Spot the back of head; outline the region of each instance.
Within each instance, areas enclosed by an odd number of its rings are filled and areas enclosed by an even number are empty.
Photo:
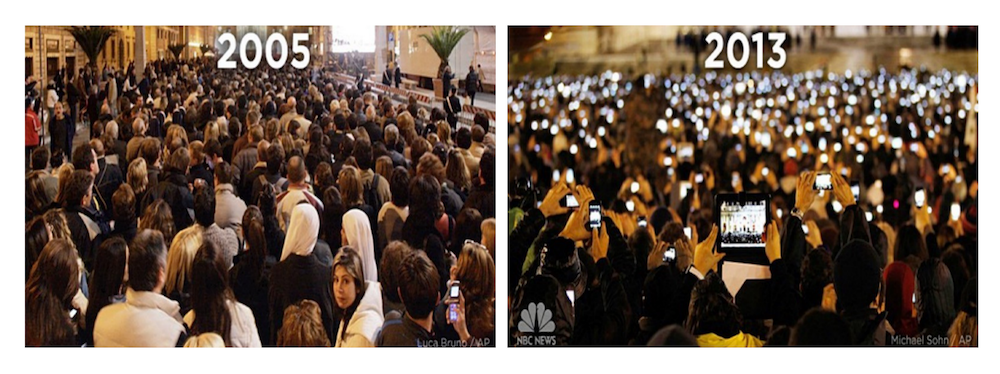
[[[462,127],[457,131],[456,136],[456,145],[461,148],[466,149],[470,148],[472,143],[472,135],[470,130],[466,127]]]
[[[32,151],[31,156],[31,164],[32,170],[43,170],[47,167],[49,162],[50,154],[48,147],[38,147]]]
[[[430,315],[437,304],[438,298],[439,277],[438,272],[434,265],[423,251],[413,251],[404,258],[397,273],[399,295],[408,315],[417,319],[423,319]]]
[[[686,324],[689,331],[696,336],[711,333],[726,338],[733,336],[741,332],[742,316],[731,295],[719,275],[713,272],[706,276],[704,280],[697,282],[691,296],[688,319]]]
[[[474,142],[482,143],[484,139],[486,133],[483,127],[477,124],[472,127],[471,132],[471,137]]]
[[[66,345],[73,345],[74,330],[66,317],[66,310],[72,308],[72,300],[79,288],[79,272],[78,259],[73,243],[65,239],[55,239],[46,244],[34,265],[25,287],[25,314],[31,317],[25,320],[25,346]]]
[[[681,326],[676,324],[664,327],[659,330],[651,337],[647,343],[647,346],[667,346],[690,347],[696,347],[698,346],[696,338]]]
[[[385,297],[391,301],[400,303],[399,292],[391,292],[398,289],[399,285],[398,277],[400,268],[404,259],[413,251],[404,241],[391,241],[385,248],[382,253],[381,261],[379,265],[379,281],[385,291],[383,292]]]
[[[277,335],[276,346],[289,347],[330,347],[330,342],[322,322],[320,308],[315,301],[304,299],[286,307],[282,319],[282,326]]]
[[[225,342],[219,334],[209,332],[189,337],[183,347],[186,348],[225,348],[226,346]]]
[[[131,223],[134,224],[136,220],[135,203],[135,195],[133,190],[128,183],[122,183],[114,193],[112,196],[113,218],[117,224]]]
[[[480,159],[479,168],[480,176],[483,180],[484,189],[493,190],[495,178],[495,149],[488,147]]]
[[[216,205],[214,194],[215,193],[207,187],[196,188],[194,199],[195,222],[200,225],[207,228],[213,224],[214,220]]]
[[[287,169],[288,180],[292,183],[301,183],[306,180],[307,174],[305,163],[301,157],[297,156],[293,156],[293,157],[289,159]]]
[[[372,147],[371,143],[368,139],[362,138],[355,141],[352,155],[355,159],[358,165],[361,170],[367,170],[372,168]]]
[[[72,161],[74,169],[90,171],[91,165],[95,160],[93,150],[89,143],[84,143],[73,150]]]
[[[802,276],[801,290],[805,305],[809,307],[820,306],[823,298],[824,288],[829,284],[833,282],[833,261],[830,254],[823,247],[809,250],[803,260],[801,272]]]
[[[861,310],[869,308],[872,302],[874,302],[879,290],[881,278],[881,270],[877,256],[874,249],[869,243],[859,240],[855,240],[843,247],[835,260],[834,269],[834,284],[837,296],[838,310]]]
[[[907,261],[907,257],[913,257],[915,261],[924,261],[929,257],[924,238],[916,227],[912,225],[906,225],[900,229],[896,236],[894,259],[898,261]]]
[[[931,258],[921,263],[916,275],[916,286],[918,291],[917,302],[918,319],[921,327],[938,326],[948,326],[955,317],[954,298],[954,284],[949,270],[939,259]]]
[[[838,314],[834,312],[820,308],[813,308],[807,312],[796,324],[791,334],[789,345],[794,346],[847,346],[853,344],[853,340],[849,326],[845,320]]]
[[[231,318],[226,302],[231,296],[228,286],[228,272],[222,257],[222,252],[214,246],[211,241],[203,241],[192,261],[191,268],[191,306],[197,317],[190,327],[193,334],[212,332],[220,333],[226,341],[230,335]]]
[[[138,233],[129,247],[128,264],[129,288],[138,291],[151,291],[159,284],[159,271],[165,271],[166,265],[166,248],[163,235],[158,231],[147,229]]]

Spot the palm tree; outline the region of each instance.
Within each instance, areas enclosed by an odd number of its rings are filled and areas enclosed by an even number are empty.
[[[459,42],[469,31],[468,29],[451,26],[435,26],[430,33],[419,35],[427,41],[441,60],[436,78],[441,78],[445,69],[448,65],[448,60],[452,52]]]
[[[108,40],[118,32],[111,26],[71,26],[66,29],[74,38],[77,44],[83,51],[88,58],[88,66],[97,67],[97,60]]]
[[[180,60],[180,56],[186,46],[185,44],[172,44],[168,46],[168,50],[173,54],[176,60]]]

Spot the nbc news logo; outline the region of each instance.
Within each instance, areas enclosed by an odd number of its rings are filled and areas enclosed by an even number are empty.
[[[554,334],[552,334],[555,330],[555,324],[552,320],[552,312],[546,308],[542,302],[536,303],[529,303],[526,309],[522,310],[520,314],[520,320],[517,326],[519,334],[516,338],[516,344],[519,346],[537,346],[556,345],[556,340]]]

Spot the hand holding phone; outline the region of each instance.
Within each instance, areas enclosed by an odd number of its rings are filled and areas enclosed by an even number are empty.
[[[815,181],[813,185],[813,190],[832,190],[833,186],[832,175],[827,172],[825,173],[817,173],[815,176]]]
[[[599,201],[593,200],[589,203],[588,210],[588,219],[587,228],[590,230],[594,230],[599,229],[601,225],[602,213],[602,208]]]
[[[914,195],[914,201],[917,208],[923,208],[925,203],[926,198],[926,194],[924,188],[923,189],[922,187],[917,189]]]

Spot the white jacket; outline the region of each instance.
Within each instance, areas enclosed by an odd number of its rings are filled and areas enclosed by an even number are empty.
[[[236,301],[231,300],[227,300],[227,306],[230,313],[231,320],[230,337],[230,343],[232,347],[240,348],[249,347],[262,347],[262,345],[256,325],[254,316],[251,310],[245,305]],[[195,313],[193,309],[184,316],[184,321],[188,326],[192,326],[195,320]]]
[[[366,284],[366,289],[358,306],[347,326],[346,333],[343,328],[343,319],[338,326],[335,347],[374,347],[374,342],[378,331],[384,323],[384,319],[382,309],[382,296],[380,283],[369,281]]]
[[[96,347],[175,347],[178,343],[180,336],[185,330],[181,322],[180,308],[178,303],[160,294],[146,291],[138,291],[128,288],[126,292],[126,302],[114,304],[102,308],[97,317],[94,328],[94,342]]]

